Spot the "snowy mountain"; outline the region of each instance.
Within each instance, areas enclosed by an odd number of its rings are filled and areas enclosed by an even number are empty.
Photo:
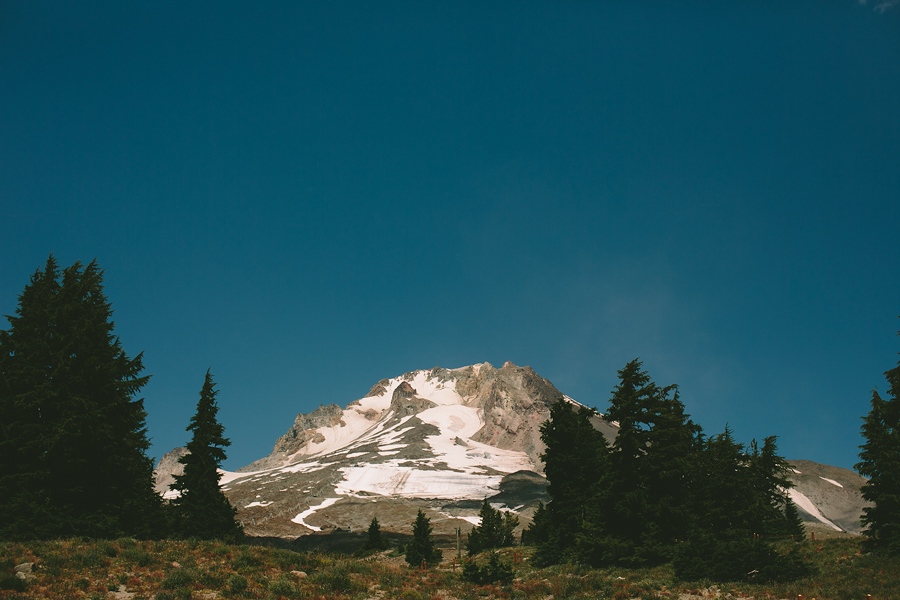
[[[436,368],[412,372],[376,383],[366,396],[342,408],[334,404],[297,416],[291,428],[276,443],[272,453],[235,472],[223,472],[221,483],[249,534],[288,537],[338,530],[362,531],[376,515],[384,530],[407,531],[419,508],[427,509],[436,533],[451,533],[461,526],[465,532],[476,522],[478,510],[486,497],[496,506],[518,512],[527,523],[540,501],[548,502],[539,454],[544,450],[538,427],[549,417],[549,407],[561,397],[577,404],[532,370],[506,362],[499,370],[486,363],[455,369]],[[862,502],[858,489],[864,479],[849,471],[806,461],[794,461],[796,489],[791,492],[803,515],[818,531],[858,533]],[[167,468],[177,464],[177,457],[166,455],[158,468],[158,491],[165,492]],[[597,418],[594,425],[612,441],[616,428]]]

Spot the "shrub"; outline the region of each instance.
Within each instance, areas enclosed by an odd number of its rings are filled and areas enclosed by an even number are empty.
[[[737,581],[760,583],[793,581],[813,574],[813,568],[794,550],[785,555],[780,554],[768,543],[746,539],[735,539],[725,540],[707,537],[678,545],[673,563],[676,577],[688,581],[697,581],[707,579],[720,582]]]
[[[246,578],[237,574],[233,574],[228,577],[227,585],[229,590],[234,596],[242,593],[248,588],[248,582]]]
[[[462,575],[465,580],[481,585],[485,585],[497,582],[504,584],[508,584],[512,582],[514,575],[514,571],[512,565],[501,561],[496,553],[491,553],[488,564],[480,568],[474,560],[467,560],[463,565]]]
[[[235,558],[232,562],[232,567],[239,572],[248,572],[261,567],[263,564],[262,560],[253,554],[248,552],[244,551]]]
[[[175,589],[192,585],[196,579],[193,573],[186,569],[176,569],[168,574],[161,584],[162,589]]]
[[[149,567],[153,562],[153,556],[139,547],[127,547],[122,552],[122,557],[126,560],[137,566],[144,567]]]
[[[27,588],[27,583],[23,580],[9,574],[0,575],[0,590],[6,590],[18,592],[24,592]]]
[[[295,585],[290,581],[282,578],[274,581],[269,584],[268,589],[275,597],[294,597],[298,591]]]

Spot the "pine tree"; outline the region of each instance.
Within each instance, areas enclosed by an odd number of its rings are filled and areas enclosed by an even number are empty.
[[[11,537],[51,537],[77,535],[97,537],[135,536],[146,537],[162,534],[161,503],[153,488],[153,464],[146,454],[149,444],[146,435],[143,401],[133,397],[149,379],[142,375],[142,355],[129,359],[113,332],[112,309],[103,292],[102,272],[95,261],[84,267],[78,262],[61,272],[51,255],[43,270],[37,270],[20,296],[15,316],[8,316],[11,328],[0,335],[0,514],[14,515],[0,523],[0,534]]]
[[[883,399],[877,390],[873,390],[870,412],[863,419],[862,434],[865,440],[860,453],[861,462],[856,465],[857,471],[870,479],[862,488],[863,497],[874,505],[864,509],[862,523],[865,527],[866,546],[871,550],[891,555],[900,555],[900,361],[898,366],[884,373],[889,386],[888,397]]]
[[[432,528],[430,524],[430,519],[426,517],[423,511],[419,508],[416,519],[413,524],[413,540],[407,545],[405,559],[408,564],[413,567],[419,567],[423,562],[428,566],[432,566],[438,564],[441,559],[441,552],[435,548],[431,535],[432,533]]]
[[[178,498],[173,501],[176,517],[176,533],[184,537],[194,537],[204,539],[237,539],[243,537],[243,529],[235,519],[236,511],[219,486],[219,467],[226,457],[224,449],[230,445],[230,440],[224,437],[224,426],[218,422],[215,384],[208,369],[195,413],[186,430],[193,433],[191,441],[186,446],[188,453],[178,460],[184,465],[184,474],[175,476],[175,482],[169,487],[179,492]]]

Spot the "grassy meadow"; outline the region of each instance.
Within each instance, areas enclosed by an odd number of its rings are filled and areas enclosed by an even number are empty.
[[[387,552],[365,557],[309,551],[296,551],[264,545],[233,545],[212,541],[139,541],[128,539],[101,541],[79,539],[30,542],[0,542],[0,600],[33,598],[98,600],[102,599],[211,600],[218,598],[319,600],[332,598],[361,599],[442,600],[605,598],[670,598],[679,599],[711,597],[786,599],[865,600],[870,593],[874,600],[900,599],[900,560],[861,554],[858,538],[800,542],[804,557],[816,565],[818,573],[813,578],[785,584],[720,583],[707,581],[685,582],[675,580],[670,567],[647,569],[592,569],[567,565],[540,569],[529,566],[530,548],[508,548],[499,552],[503,560],[514,563],[515,580],[509,585],[476,585],[463,580],[460,568],[451,560],[455,553],[445,549],[445,563],[426,571],[409,568],[400,556]],[[34,579],[26,583],[14,575],[15,566],[27,562],[35,562]],[[485,554],[477,560],[487,562]]]

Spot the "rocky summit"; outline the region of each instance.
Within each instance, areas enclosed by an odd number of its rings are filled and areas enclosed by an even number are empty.
[[[528,523],[539,502],[548,500],[540,455],[545,448],[540,439],[540,425],[549,418],[549,407],[561,398],[578,405],[531,369],[508,362],[498,369],[487,363],[454,369],[439,368],[415,371],[376,383],[364,397],[349,403],[345,408],[332,404],[298,416],[285,434],[276,441],[272,453],[235,472],[223,472],[220,482],[249,535],[288,537],[364,531],[375,516],[384,531],[408,532],[419,508],[425,509],[437,534],[450,534],[478,523],[477,512],[486,497],[494,507],[518,512],[522,525]],[[791,495],[811,529],[825,534],[859,533],[863,501],[858,490],[865,480],[851,471],[805,461],[790,461],[794,468]],[[182,448],[164,456],[157,469],[157,490],[166,492]],[[593,423],[612,442],[617,428],[597,417]]]

